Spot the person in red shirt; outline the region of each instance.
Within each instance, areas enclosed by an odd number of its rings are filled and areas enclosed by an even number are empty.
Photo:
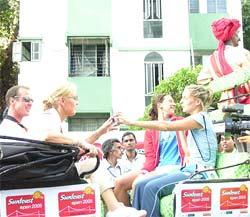
[[[115,183],[115,187],[114,191],[116,196],[119,201],[127,205],[130,205],[128,190],[131,190],[133,183],[138,180],[143,178],[147,178],[153,176],[158,175],[165,172],[170,169],[170,167],[166,168],[166,166],[158,167],[162,169],[155,170],[158,166],[160,162],[160,155],[161,157],[160,148],[160,131],[154,130],[145,130],[144,142],[145,162],[142,168],[138,170],[134,170],[118,178]],[[165,94],[160,94],[153,97],[152,107],[149,112],[149,116],[151,120],[165,120],[174,121],[182,118],[174,116],[175,107],[175,103],[171,95]],[[177,139],[175,143],[176,148],[178,151],[181,163],[183,163],[185,154],[188,155],[186,144],[185,136],[183,131],[178,131],[175,135]]]

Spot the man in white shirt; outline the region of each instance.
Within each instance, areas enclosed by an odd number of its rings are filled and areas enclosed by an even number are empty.
[[[28,87],[24,86],[18,86],[18,85],[10,88],[7,92],[5,98],[8,109],[7,115],[4,118],[0,125],[0,135],[16,137],[25,138],[29,137],[28,136],[28,130],[26,126],[22,123],[23,118],[29,115],[32,106],[33,100],[30,94],[30,90]]]
[[[104,186],[104,189],[101,189],[101,191],[105,191],[108,188],[113,188],[116,178],[129,171],[130,167],[125,164],[121,160],[124,150],[124,149],[121,143],[118,139],[112,138],[114,139],[109,139],[104,142],[102,146],[103,153],[105,158],[101,161],[100,166],[96,172],[92,175],[94,182],[99,182],[103,183],[103,182],[107,181],[107,187]],[[100,179],[100,174],[102,174],[103,179]]]
[[[137,169],[141,169],[143,166],[145,160],[145,156],[142,154],[138,153],[137,149],[136,151],[136,146],[137,142],[136,137],[133,132],[125,132],[122,137],[122,144],[125,149],[125,151],[122,157],[122,161],[126,164],[130,166],[130,170]]]

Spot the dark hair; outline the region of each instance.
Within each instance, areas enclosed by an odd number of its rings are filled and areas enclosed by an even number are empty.
[[[107,159],[109,155],[109,154],[113,148],[115,142],[116,143],[120,143],[120,141],[118,139],[114,138],[110,139],[109,139],[105,141],[102,145],[102,149],[104,156],[105,159]]]
[[[11,97],[13,97],[17,96],[20,89],[24,89],[29,90],[30,88],[26,86],[16,85],[12,87],[8,89],[8,90],[5,96],[5,100],[7,107],[9,106],[9,102]]]
[[[132,135],[134,137],[135,141],[137,141],[136,138],[135,134],[129,131],[127,132],[125,132],[122,136],[122,143],[124,141],[124,137],[129,136],[127,135]]]
[[[219,134],[217,137],[217,143],[219,144],[221,142],[222,136],[226,137],[222,134]],[[234,140],[234,136],[232,135],[230,135],[231,139]]]
[[[149,116],[151,120],[158,120],[158,103],[162,103],[164,101],[164,97],[169,94],[164,93],[166,94],[160,94],[153,96],[153,97],[150,110],[149,111]]]

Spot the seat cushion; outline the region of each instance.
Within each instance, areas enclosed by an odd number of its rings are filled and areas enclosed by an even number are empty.
[[[236,164],[241,163],[249,159],[250,154],[246,152],[237,152],[233,153],[223,153],[217,154],[217,157],[216,168],[219,168],[228,166]],[[242,165],[220,170],[217,171],[219,178],[244,178],[249,177],[250,165],[244,164]]]

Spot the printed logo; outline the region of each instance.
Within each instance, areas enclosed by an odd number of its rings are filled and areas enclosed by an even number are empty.
[[[10,196],[6,197],[6,207],[7,217],[14,217],[18,216],[27,217],[33,216],[31,217],[40,217],[45,216],[45,214],[44,195],[40,191],[36,191],[33,195],[26,195]]]
[[[60,217],[67,216],[77,216],[91,214],[95,214],[96,212],[95,199],[95,190],[90,187],[86,187],[85,189],[80,191],[60,192],[58,195],[59,211],[59,215]]]
[[[246,185],[244,184],[243,184],[238,188],[222,188],[220,191],[220,209],[223,210],[240,209],[244,209],[248,207],[248,189]]]
[[[207,186],[203,187],[205,188],[199,189],[185,189],[181,191],[181,211],[184,212],[194,212],[207,211],[211,211],[211,189]]]

